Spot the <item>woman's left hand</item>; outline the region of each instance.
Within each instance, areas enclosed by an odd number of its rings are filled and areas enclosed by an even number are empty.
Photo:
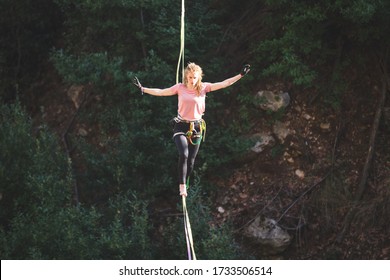
[[[245,65],[244,65],[240,73],[242,75],[240,76],[245,76],[250,70],[250,66],[251,65],[247,64]]]

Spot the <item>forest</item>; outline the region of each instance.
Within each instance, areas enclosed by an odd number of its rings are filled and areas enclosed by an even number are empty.
[[[204,260],[303,259],[390,259],[390,147],[387,142],[390,132],[390,0],[245,0],[199,0],[185,2],[184,63],[194,62],[202,66],[205,82],[218,82],[238,74],[246,63],[251,65],[251,71],[238,82],[230,87],[208,94],[206,111],[207,135],[200,148],[188,192],[187,205],[197,257]],[[177,97],[157,97],[144,94],[132,84],[135,76],[147,87],[166,88],[175,84],[181,40],[181,0],[0,0],[0,259],[149,260],[187,259],[186,244],[177,178],[177,151],[173,142],[170,121],[177,113]],[[270,220],[290,237],[283,249],[275,251],[247,235],[248,225],[260,218]],[[264,108],[265,99],[258,97],[260,92],[288,93],[288,104],[275,110]],[[265,139],[264,133],[273,141],[255,154],[253,146]],[[286,135],[278,137],[276,127],[285,127]]]

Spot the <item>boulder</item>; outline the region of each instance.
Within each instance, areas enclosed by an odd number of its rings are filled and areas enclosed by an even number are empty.
[[[273,132],[280,141],[282,143],[284,143],[285,140],[288,135],[290,134],[289,123],[283,123],[279,121],[276,121],[273,127]]]
[[[254,145],[251,149],[251,151],[257,154],[263,152],[266,147],[270,147],[274,146],[275,142],[275,140],[272,135],[271,135],[268,133],[256,133],[250,137],[250,140],[254,142]]]
[[[265,255],[274,255],[282,253],[289,245],[292,239],[288,232],[284,230],[278,226],[276,221],[272,219],[264,217],[258,217],[250,224],[244,230],[244,234],[253,241],[257,244],[261,246],[262,254]]]
[[[287,92],[279,91],[273,91],[266,90],[262,91],[259,91],[256,96],[256,97],[259,101],[259,105],[261,109],[266,110],[270,110],[275,112],[279,110],[288,106],[290,102],[290,97],[288,93]]]
[[[273,147],[275,144],[275,140],[273,136],[272,136],[270,132],[264,132],[260,133],[256,133],[252,135],[243,137],[242,141],[251,145],[251,147],[247,150],[236,156],[234,159],[235,162],[241,164],[245,164],[250,162],[256,159],[260,153],[264,151],[267,148]]]

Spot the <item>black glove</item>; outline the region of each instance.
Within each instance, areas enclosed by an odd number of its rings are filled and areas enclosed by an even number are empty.
[[[133,81],[133,84],[141,90],[141,91],[143,95],[143,90],[142,86],[137,77],[135,77]]]
[[[250,66],[251,65],[247,64],[245,65],[244,65],[240,73],[242,75],[240,76],[245,76],[250,70]]]

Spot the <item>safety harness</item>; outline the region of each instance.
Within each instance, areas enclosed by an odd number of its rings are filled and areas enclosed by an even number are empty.
[[[196,131],[195,126],[195,122],[190,122],[189,130],[187,131],[186,136],[189,142],[193,145],[199,145],[203,138],[203,141],[205,141],[206,129],[206,123],[202,118],[199,123],[199,132]]]
[[[203,141],[205,141],[206,131],[206,123],[203,119],[192,121],[188,121],[183,119],[179,116],[172,119],[177,123],[188,123],[189,125],[189,129],[186,133],[182,132],[178,132],[173,135],[173,136],[180,135],[185,135],[189,143],[193,145],[199,145],[203,138]],[[199,133],[195,128],[195,127],[198,123],[199,127]]]

